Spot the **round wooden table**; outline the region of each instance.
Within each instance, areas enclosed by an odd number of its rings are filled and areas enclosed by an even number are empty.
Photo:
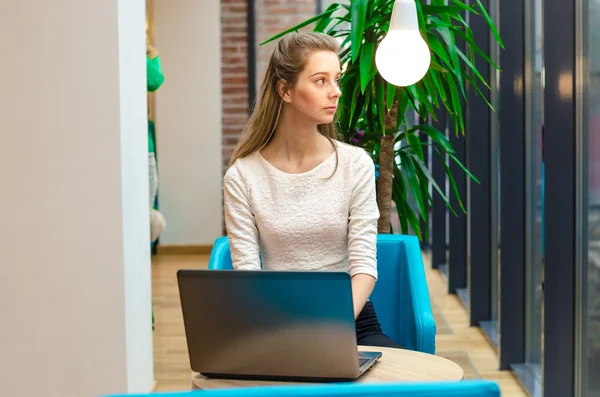
[[[359,351],[382,351],[382,357],[365,373],[357,379],[357,383],[370,383],[424,381],[459,381],[463,379],[464,373],[461,367],[452,361],[442,357],[415,351],[381,347],[359,346]],[[308,384],[306,383],[245,380],[223,379],[215,379],[207,378],[198,373],[192,372],[192,390],[256,386],[279,385]]]

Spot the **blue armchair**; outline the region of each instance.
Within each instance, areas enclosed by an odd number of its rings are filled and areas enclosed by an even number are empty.
[[[374,304],[383,330],[390,338],[408,349],[434,354],[436,329],[434,318],[432,312],[419,242],[417,238],[413,236],[393,234],[379,234],[377,243],[378,281],[370,298]],[[228,238],[224,236],[216,239],[209,260],[209,269],[216,270],[233,270],[229,248]]]
[[[288,386],[264,386],[209,390],[166,393],[159,393],[161,397],[266,397],[359,397],[483,397],[500,397],[500,389],[496,382],[484,380],[464,380],[460,382],[432,382],[424,383],[420,382],[408,383],[353,383]],[[157,394],[137,394],[136,397],[148,397],[157,396]],[[120,395],[115,397],[125,397],[128,395]]]

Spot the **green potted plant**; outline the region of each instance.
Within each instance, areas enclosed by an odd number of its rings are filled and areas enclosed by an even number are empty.
[[[379,73],[375,64],[375,54],[377,47],[388,31],[394,0],[351,0],[348,5],[344,2],[333,3],[322,13],[270,38],[261,45],[313,24],[313,30],[338,38],[343,46],[340,56],[343,72],[341,80],[342,94],[339,107],[338,128],[345,142],[365,147],[371,155],[378,169],[377,198],[380,215],[378,233],[389,233],[391,229],[391,202],[394,201],[400,222],[401,233],[409,234],[411,229],[420,238],[427,237],[427,209],[432,199],[429,189],[429,183],[455,215],[456,214],[443,190],[433,179],[425,162],[423,146],[431,145],[433,154],[441,157],[449,183],[462,211],[466,212],[445,156],[458,164],[471,179],[478,181],[454,155],[454,149],[444,133],[427,124],[429,119],[437,120],[437,112],[442,106],[446,109],[455,132],[464,135],[463,102],[467,100],[466,87],[470,84],[481,95],[479,84],[486,89],[491,88],[475,67],[475,52],[494,68],[499,68],[474,42],[472,32],[465,18],[466,12],[485,19],[496,41],[503,49],[503,43],[491,18],[479,0],[471,0],[472,6],[459,0],[449,0],[449,5],[443,0],[432,0],[427,4],[421,0],[415,0],[420,32],[431,52],[430,68],[422,80],[410,86],[398,87],[386,82]],[[463,51],[457,43],[458,37],[468,45],[468,51]],[[409,119],[416,114],[422,122],[414,124]],[[421,139],[419,133],[430,137],[430,144]],[[412,197],[416,211],[408,203]],[[426,227],[421,231],[420,218]]]

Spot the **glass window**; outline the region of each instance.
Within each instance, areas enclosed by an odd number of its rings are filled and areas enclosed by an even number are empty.
[[[491,265],[491,319],[497,333],[499,293],[499,283],[500,249],[501,220],[500,209],[500,194],[501,190],[500,183],[500,122],[499,124],[501,108],[499,108],[500,94],[500,71],[493,68],[491,68],[490,84],[491,88],[491,103],[496,111],[491,113],[491,139],[492,143],[491,148],[491,198],[492,202],[491,209],[494,222],[492,222],[492,241],[491,248],[492,252]],[[499,0],[490,0],[490,13],[496,26],[500,26],[499,15]],[[491,54],[490,58],[497,64],[499,64],[500,48],[496,41],[492,39],[490,50]],[[497,334],[495,339],[497,345]]]
[[[586,55],[587,63],[586,81],[584,81],[584,124],[583,137],[588,151],[587,172],[587,239],[583,244],[587,249],[587,272],[583,278],[587,283],[587,311],[584,315],[587,326],[586,338],[583,342],[584,350],[583,358],[587,363],[587,385],[583,385],[583,389],[588,391],[583,396],[592,397],[600,397],[600,330],[600,43],[600,30],[596,27],[600,26],[600,0],[584,0],[583,24],[587,26],[583,36],[583,50]]]
[[[500,71],[490,67],[490,101],[495,111],[490,114],[490,138],[491,142],[490,159],[490,171],[491,223],[491,259],[490,298],[491,308],[490,321],[483,321],[479,324],[497,349],[499,341],[499,325],[498,321],[499,301],[499,276],[501,255],[500,248],[501,219],[500,210],[500,176],[500,114],[503,110],[499,108],[500,98]],[[490,6],[489,13],[496,26],[500,26],[499,13],[499,0],[490,0]],[[496,40],[491,40],[490,47],[490,57],[494,63],[499,64],[500,60],[500,48]]]
[[[542,331],[542,281],[544,257],[543,215],[544,211],[544,178],[543,145],[544,106],[543,99],[544,88],[543,61],[543,23],[542,0],[530,0],[527,12],[528,16],[526,28],[527,32],[526,53],[527,53],[526,80],[527,93],[526,97],[527,115],[527,157],[526,161],[527,173],[526,178],[527,182],[528,214],[526,221],[527,233],[526,292],[526,360],[527,366],[536,380],[541,383]]]

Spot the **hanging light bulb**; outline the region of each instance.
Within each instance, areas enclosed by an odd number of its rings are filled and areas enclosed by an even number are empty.
[[[396,0],[393,7],[388,33],[378,46],[375,57],[375,61],[378,71],[385,80],[396,86],[409,86],[416,83],[424,77],[430,67],[431,55],[429,49],[419,31],[416,5],[414,0]]]

